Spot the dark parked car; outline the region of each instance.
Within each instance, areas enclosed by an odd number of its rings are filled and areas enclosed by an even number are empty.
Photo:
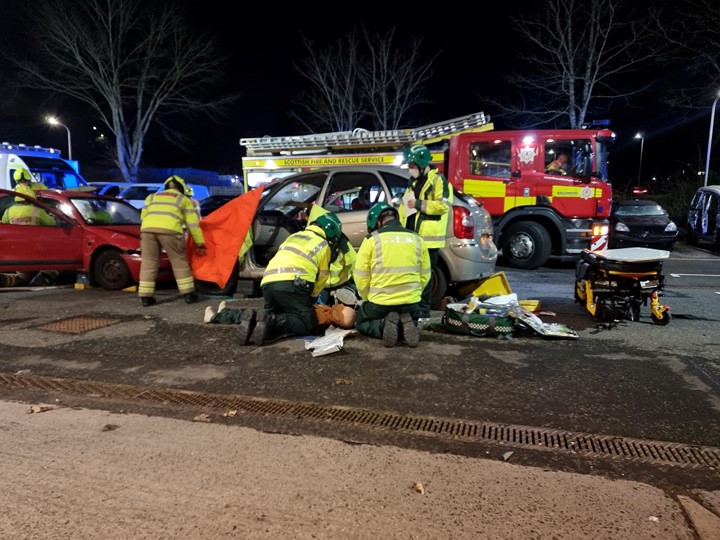
[[[691,245],[697,245],[700,240],[711,243],[716,251],[720,251],[720,222],[719,218],[720,210],[720,185],[712,185],[699,188],[694,195],[691,201],[686,227],[686,242]]]
[[[673,249],[678,233],[677,225],[670,219],[667,211],[655,201],[649,200],[626,200],[613,202],[610,219],[609,248],[638,247],[644,247],[671,251]]]
[[[207,217],[210,213],[219,208],[228,202],[234,199],[238,195],[212,195],[199,201],[199,208],[201,217]]]

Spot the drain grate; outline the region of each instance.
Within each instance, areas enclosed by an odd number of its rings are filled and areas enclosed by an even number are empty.
[[[77,316],[45,324],[37,327],[38,329],[50,331],[67,333],[78,334],[109,326],[120,322],[119,319],[105,317]]]
[[[344,423],[353,426],[447,438],[469,442],[493,442],[512,447],[527,448],[603,458],[617,459],[690,468],[720,468],[720,448],[592,434],[522,426],[439,418],[337,406],[329,406],[281,400],[207,393],[35,376],[22,376],[0,373],[0,384],[15,388],[48,390],[90,397],[107,397],[209,408],[222,411],[230,409],[253,414]]]

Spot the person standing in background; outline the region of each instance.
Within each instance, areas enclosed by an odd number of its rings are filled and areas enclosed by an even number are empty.
[[[446,246],[448,219],[453,203],[453,191],[448,181],[431,163],[432,157],[428,148],[423,145],[415,145],[405,150],[403,164],[408,166],[410,181],[404,197],[407,207],[416,211],[407,217],[406,226],[421,236],[429,253],[432,272],[436,271],[439,259],[439,250]],[[429,318],[432,301],[433,280],[432,276],[423,290],[419,306],[419,318]]]

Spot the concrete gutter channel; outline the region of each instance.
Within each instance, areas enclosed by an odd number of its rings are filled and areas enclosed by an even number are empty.
[[[572,414],[555,421],[570,429],[553,429],[553,418],[528,414],[538,396],[528,381],[538,358],[550,362],[572,346],[572,368],[604,353],[612,363],[639,354],[655,361],[677,337],[651,335],[657,350],[649,351],[640,346],[633,353],[608,351],[608,340],[638,342],[638,333],[654,330],[638,324],[631,339],[621,328],[608,332],[593,326],[578,306],[556,302],[557,321],[572,325],[582,336],[575,342],[549,342],[536,337],[520,337],[507,341],[449,336],[426,332],[420,349],[384,350],[379,343],[357,337],[347,338],[346,351],[314,360],[296,339],[259,349],[238,350],[233,342],[234,327],[201,324],[204,307],[217,304],[218,299],[206,299],[193,306],[184,305],[173,290],[159,291],[159,305],[143,311],[134,295],[97,290],[47,289],[41,292],[16,292],[0,295],[2,359],[0,363],[0,389],[7,396],[39,396],[103,408],[112,403],[134,403],[142,410],[176,408],[181,418],[204,411],[219,421],[251,426],[261,430],[315,434],[365,444],[388,444],[508,460],[525,465],[604,473],[611,477],[635,477],[662,485],[677,498],[699,539],[720,538],[720,429],[713,434],[699,429],[692,422],[693,415],[717,415],[717,409],[696,402],[667,421],[673,440],[693,441],[685,444],[653,439],[659,433],[641,404],[624,421],[650,438],[623,436],[622,423],[593,424],[590,403],[595,399],[607,404],[608,396],[574,396],[564,379],[546,390],[552,405],[576,400],[577,420],[564,423]],[[470,394],[466,383],[453,388],[446,382],[443,369],[432,371],[432,357],[454,362],[459,380],[468,369],[470,356],[498,362],[516,378],[517,391],[492,368],[484,374],[486,387]],[[695,389],[712,393],[701,372],[687,373],[688,366],[701,363],[694,351],[688,363],[676,355],[658,363],[658,369],[671,370],[686,381],[694,379]],[[517,401],[501,416],[480,402],[485,395],[510,394]],[[712,359],[715,343],[696,343],[698,353]],[[233,300],[231,306],[259,305],[259,299]],[[616,389],[619,395],[633,392],[630,385]],[[529,355],[522,341],[532,340],[533,350]],[[529,418],[541,428],[525,425],[521,420]],[[423,359],[413,358],[424,346]],[[371,390],[370,383],[382,386]]]

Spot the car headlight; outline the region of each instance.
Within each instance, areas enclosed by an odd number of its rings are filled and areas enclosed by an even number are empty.
[[[677,232],[678,229],[677,228],[676,224],[672,221],[666,226],[665,231],[666,232]]]
[[[624,223],[620,222],[619,222],[614,226],[615,231],[620,232],[630,232],[630,230]]]

